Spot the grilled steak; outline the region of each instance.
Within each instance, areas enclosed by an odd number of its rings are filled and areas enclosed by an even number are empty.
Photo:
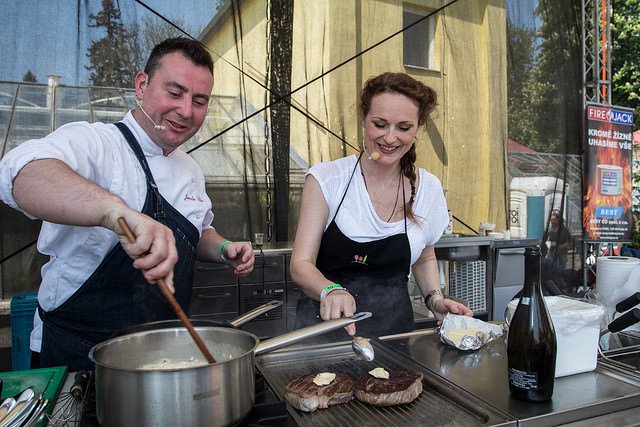
[[[423,374],[419,372],[409,371],[389,371],[389,379],[382,379],[374,377],[368,373],[364,374],[357,378],[354,386],[356,399],[362,402],[376,406],[390,406],[408,404],[417,398],[422,393],[422,384]]]
[[[286,385],[285,390],[285,399],[295,408],[307,412],[312,412],[317,409],[328,408],[328,406],[347,402],[353,399],[353,389],[354,381],[348,374],[342,373],[336,373],[336,377],[330,384],[323,386],[316,385],[313,381],[317,374],[310,374],[295,379]]]

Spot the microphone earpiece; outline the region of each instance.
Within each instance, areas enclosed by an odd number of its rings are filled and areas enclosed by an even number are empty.
[[[156,124],[156,123],[147,113],[142,106],[142,101],[136,97],[136,102],[138,106],[143,113],[153,124],[155,129],[160,130],[166,130],[166,127],[161,125]]]
[[[380,157],[382,155],[377,151],[373,151],[371,154],[367,149],[366,145],[363,140],[363,150],[367,155],[368,153],[368,159],[371,160],[377,161]]]

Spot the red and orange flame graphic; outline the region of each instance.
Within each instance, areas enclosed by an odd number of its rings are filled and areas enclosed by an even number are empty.
[[[602,194],[600,190],[601,184],[598,173],[596,173],[596,165],[614,165],[622,168],[622,177],[627,177],[631,176],[631,165],[628,156],[625,151],[619,148],[597,147],[597,156],[589,160],[589,165],[594,173],[585,175],[593,179],[587,185],[583,201],[583,225],[587,239],[592,239],[596,240],[600,238],[601,234],[597,227],[593,229],[592,224],[596,217],[596,210],[601,206],[619,207],[623,208],[623,218],[632,206],[632,184],[630,179],[622,179],[622,190],[621,194],[615,195]],[[604,131],[608,131],[612,129],[612,123],[600,122],[600,130]]]

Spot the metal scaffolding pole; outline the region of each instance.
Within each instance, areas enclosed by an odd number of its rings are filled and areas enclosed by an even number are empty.
[[[582,9],[583,53],[583,108],[589,102],[611,105],[611,52],[610,19],[612,11],[610,0],[583,0]]]
[[[584,112],[588,103],[596,103],[611,106],[611,48],[610,21],[612,13],[611,0],[582,0],[582,19],[583,63],[582,71],[583,81],[583,109],[582,120],[584,120]],[[583,284],[586,288],[588,281],[588,272],[597,259],[598,251],[594,249],[590,251],[590,245],[596,244],[583,242]]]

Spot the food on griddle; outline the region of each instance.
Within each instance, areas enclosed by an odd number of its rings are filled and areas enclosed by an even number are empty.
[[[370,371],[368,373],[374,377],[381,379],[389,379],[389,372],[384,369],[385,368],[377,367]]]
[[[364,374],[357,378],[354,385],[355,394],[355,398],[360,401],[375,406],[391,406],[407,404],[415,400],[422,393],[422,385],[423,373],[412,371],[390,371],[388,379],[374,377],[371,373]]]
[[[313,380],[314,384],[321,386],[329,385],[336,377],[336,373],[323,372],[316,375]]]
[[[296,409],[307,412],[312,412],[318,409],[328,408],[329,406],[347,402],[353,399],[354,392],[353,389],[354,381],[347,373],[335,373],[335,377],[326,385],[317,385],[320,384],[325,384],[327,379],[334,375],[331,373],[323,373],[319,374],[310,374],[299,377],[288,383],[285,388],[285,399],[289,403]]]

